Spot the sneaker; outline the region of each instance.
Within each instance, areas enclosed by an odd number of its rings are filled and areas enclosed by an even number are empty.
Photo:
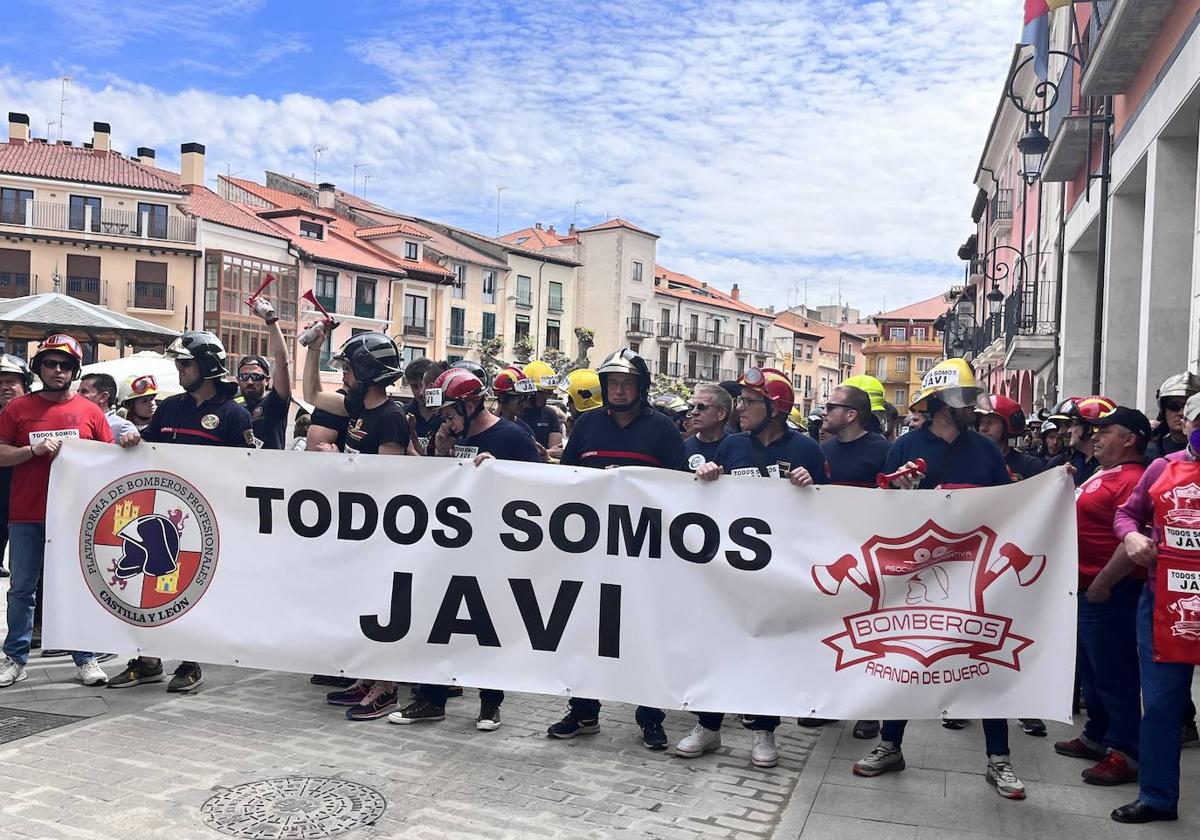
[[[310,677],[310,684],[322,686],[326,686],[341,689],[348,688],[355,684],[356,679],[329,675],[314,675]]]
[[[45,658],[61,658],[69,655],[71,652],[64,649],[43,649],[40,654],[40,657]]]
[[[0,663],[0,688],[9,686],[17,682],[24,681],[27,677],[26,669],[24,665],[19,664],[10,658],[6,656]]]
[[[872,740],[879,737],[881,729],[881,725],[879,721],[875,720],[860,720],[855,723],[852,732],[852,736],[857,739],[868,740]]]
[[[548,736],[560,739],[569,739],[581,734],[596,734],[600,729],[598,719],[585,720],[577,719],[571,711],[564,718],[546,729]]]
[[[388,722],[401,725],[426,722],[437,722],[445,719],[445,713],[444,708],[440,708],[423,699],[417,699],[402,709],[388,715]]]
[[[1069,757],[1101,762],[1106,757],[1106,752],[1102,747],[1094,746],[1077,737],[1069,741],[1063,741],[1055,742],[1054,749],[1057,754]]]
[[[1196,723],[1193,721],[1183,726],[1181,745],[1182,748],[1195,747],[1200,746],[1200,732],[1198,732]]]
[[[657,722],[651,722],[641,726],[642,738],[643,743],[646,748],[655,751],[661,751],[666,749],[668,745],[668,738],[661,724]]]
[[[176,670],[167,687],[167,692],[178,693],[184,693],[192,691],[203,683],[203,677],[199,665],[189,662],[183,662]]]
[[[1081,776],[1085,783],[1100,786],[1114,786],[1138,781],[1138,771],[1130,765],[1126,757],[1118,751],[1109,751],[1099,763],[1082,771]]]
[[[0,578],[6,578],[10,577],[10,573],[7,569],[0,565]]]
[[[396,709],[398,702],[398,693],[394,687],[389,688],[382,683],[376,683],[370,689],[367,694],[359,704],[346,710],[346,719],[354,721],[372,720],[387,716]]]
[[[1044,721],[1040,719],[1019,719],[1024,733],[1033,737],[1047,737],[1047,730]]]
[[[499,704],[481,704],[481,710],[476,722],[476,729],[480,731],[496,731],[500,726],[500,708]]]
[[[1007,756],[989,756],[989,761],[986,773],[986,781],[995,787],[998,793],[1005,798],[1016,800],[1023,800],[1026,796],[1025,786],[1017,777]]]
[[[108,676],[94,658],[85,662],[77,667],[77,674],[82,683],[87,686],[92,686],[104,684],[108,682]]]
[[[963,729],[967,726],[968,722],[966,719],[959,719],[943,717],[941,723],[944,728],[957,731]]]
[[[721,736],[719,730],[711,730],[697,723],[689,734],[680,740],[675,747],[675,754],[684,758],[694,758],[721,747]]]
[[[852,772],[856,775],[867,777],[873,777],[888,772],[901,771],[905,769],[905,762],[900,748],[887,741],[881,741],[865,758],[860,760],[853,765]]]
[[[350,687],[346,689],[327,693],[325,698],[328,704],[340,706],[354,706],[359,704],[368,694],[372,685],[372,681],[366,680],[358,680]]]
[[[117,689],[131,687],[142,684],[159,682],[165,679],[161,661],[154,667],[149,666],[144,659],[135,657],[127,662],[126,669],[122,672],[108,681],[108,688]]]
[[[778,761],[778,754],[773,731],[761,730],[756,730],[752,732],[753,744],[751,754],[751,762],[755,767],[766,768],[777,766]]]

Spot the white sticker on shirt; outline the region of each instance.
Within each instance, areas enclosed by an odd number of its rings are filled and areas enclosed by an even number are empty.
[[[1173,568],[1168,570],[1167,591],[1186,593],[1200,593],[1200,571]]]
[[[1169,547],[1190,552],[1200,551],[1200,530],[1166,526],[1162,529],[1164,533],[1164,541]]]
[[[779,468],[777,463],[766,466],[767,476],[763,476],[757,467],[736,468],[730,471],[730,475],[737,476],[750,476],[754,477],[779,478]]]
[[[688,467],[693,470],[697,469],[705,463],[705,456],[699,452],[690,456],[688,460]]]
[[[44,441],[72,439],[80,439],[80,434],[78,429],[62,429],[60,430],[51,430],[30,432],[29,437],[30,445],[35,445]]]
[[[453,456],[457,459],[474,459],[479,453],[479,448],[476,446],[465,446],[456,444],[453,449]]]

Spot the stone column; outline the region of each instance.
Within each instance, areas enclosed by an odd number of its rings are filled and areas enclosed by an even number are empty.
[[[1116,192],[1111,196],[1105,290],[1103,341],[1101,351],[1101,392],[1123,406],[1137,404],[1139,354],[1141,347],[1139,309],[1141,304],[1144,239],[1146,224],[1146,197],[1144,192]]]
[[[1086,395],[1091,389],[1094,330],[1094,311],[1096,291],[1097,258],[1094,233],[1085,233],[1079,241],[1080,247],[1091,250],[1070,250],[1066,252],[1063,276],[1063,311],[1061,315],[1060,356],[1059,364],[1060,376],[1059,400],[1069,397]]]

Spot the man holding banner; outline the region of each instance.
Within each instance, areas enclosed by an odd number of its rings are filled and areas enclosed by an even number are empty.
[[[608,356],[597,369],[604,408],[587,412],[579,416],[561,457],[561,465],[605,469],[623,466],[647,466],[687,471],[687,455],[681,435],[673,423],[649,405],[651,374],[645,360],[628,348],[622,348]],[[598,732],[601,701],[571,696],[568,715],[548,728],[548,736],[561,739]],[[638,705],[635,718],[642,731],[643,744],[650,750],[666,750],[667,738],[662,725],[665,715],[661,709]]]
[[[488,460],[511,460],[535,463],[541,461],[533,437],[515,423],[497,416],[484,406],[486,390],[482,382],[467,370],[451,369],[442,373],[427,392],[430,407],[437,410],[441,418],[440,431],[453,435],[457,439],[450,450],[436,454],[472,461],[476,468]],[[416,688],[417,699],[402,709],[389,715],[389,722],[402,725],[444,720],[446,702],[451,688],[444,685],[421,685]],[[480,689],[480,710],[475,727],[481,731],[494,731],[500,727],[500,707],[504,699],[503,690]]]
[[[986,394],[978,384],[970,364],[962,358],[950,358],[936,365],[924,375],[921,387],[914,395],[910,410],[929,413],[930,422],[900,438],[893,446],[884,467],[885,471],[905,474],[893,480],[893,486],[900,489],[951,487],[1003,486],[1012,483],[1001,453],[994,443],[974,429],[976,407],[990,410]],[[1025,799],[1025,785],[1017,778],[1011,765],[1007,721],[1003,719],[984,719],[982,723],[988,760],[986,779],[1006,799]],[[869,777],[906,769],[901,747],[907,720],[884,720],[879,745],[852,767],[856,775]],[[918,459],[925,462],[925,470],[918,469]]]

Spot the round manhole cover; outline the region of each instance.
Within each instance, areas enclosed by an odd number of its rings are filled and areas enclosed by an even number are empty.
[[[235,786],[223,791],[204,803],[200,811],[209,826],[224,834],[261,840],[301,840],[332,837],[361,826],[374,824],[386,809],[386,802],[379,792],[363,785],[341,779],[310,777],[285,777]]]

